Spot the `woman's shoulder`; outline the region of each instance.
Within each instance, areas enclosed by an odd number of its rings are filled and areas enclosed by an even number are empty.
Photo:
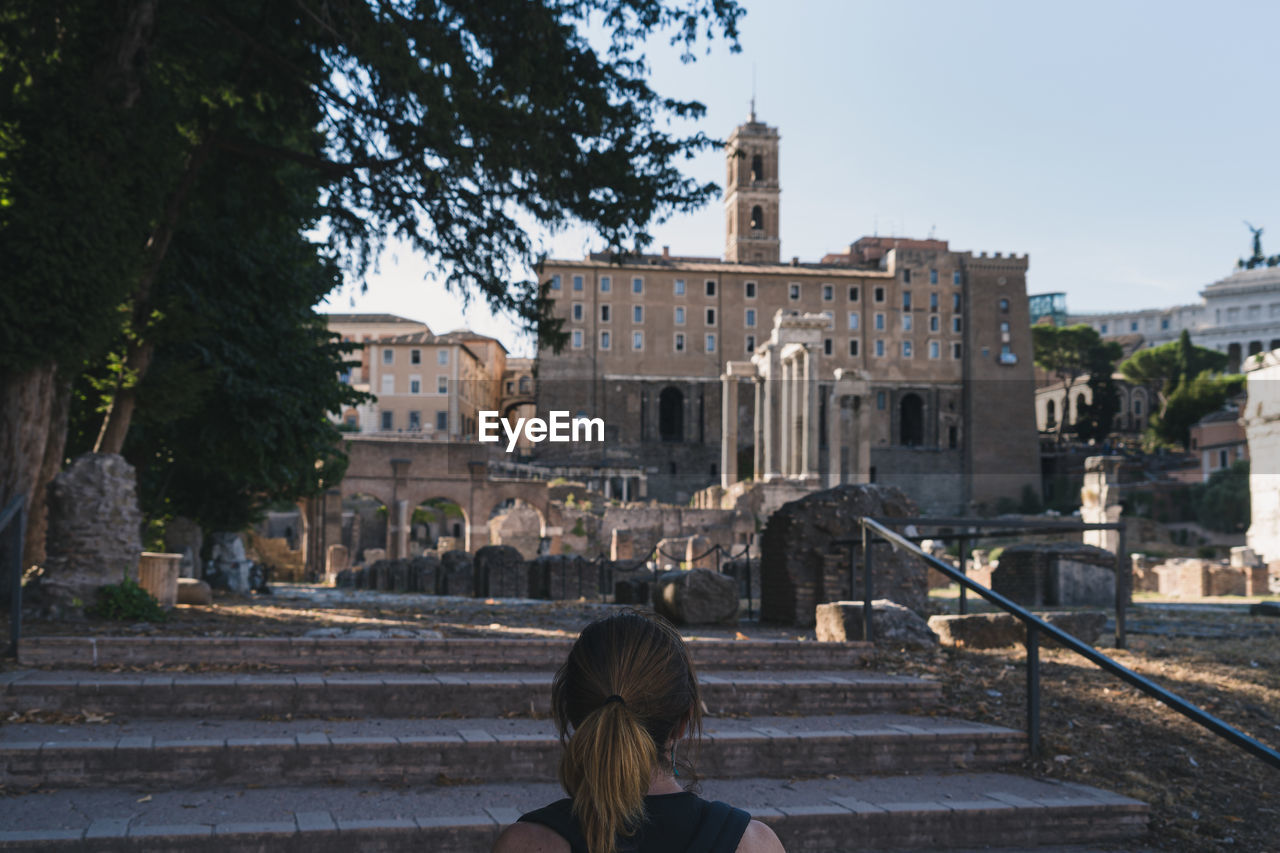
[[[756,820],[751,820],[739,842],[736,853],[785,853],[783,846],[772,829],[760,821]]]
[[[498,838],[492,849],[492,853],[570,853],[571,848],[569,842],[549,827],[538,823],[519,821],[507,827]]]

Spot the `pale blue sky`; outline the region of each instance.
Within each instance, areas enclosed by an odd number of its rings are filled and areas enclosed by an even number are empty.
[[[1244,219],[1264,228],[1263,250],[1280,254],[1280,70],[1275,43],[1280,36],[1280,3],[1072,2],[868,2],[747,0],[739,55],[719,45],[692,65],[680,63],[662,41],[652,45],[653,85],[662,94],[701,100],[709,109],[699,128],[722,139],[746,116],[755,71],[758,118],[781,129],[782,249],[784,258],[818,259],[863,235],[938,236],[960,250],[1030,253],[1029,292],[1066,291],[1072,312],[1154,307],[1195,301],[1200,288],[1226,275],[1251,246]],[[531,354],[511,324],[474,300],[466,310],[433,281],[427,266],[404,251],[386,259],[364,295],[353,289],[333,297],[323,310],[387,311],[426,321],[437,332],[463,325],[497,336],[516,352]],[[720,254],[723,246],[722,208],[717,204],[654,227],[655,246],[669,245],[675,254]],[[577,258],[595,244],[589,232],[574,229],[548,239],[552,255]],[[688,164],[690,175],[723,183],[723,154],[710,153]]]

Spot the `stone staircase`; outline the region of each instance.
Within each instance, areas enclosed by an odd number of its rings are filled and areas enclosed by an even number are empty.
[[[0,715],[41,709],[52,722],[14,722],[0,728],[0,849],[90,851],[486,851],[502,827],[524,812],[563,796],[553,777],[560,746],[548,717],[551,678],[570,647],[564,640],[437,640],[38,638],[25,641],[23,665],[60,668],[0,671]],[[708,710],[702,747],[695,759],[704,795],[739,805],[773,826],[788,850],[1008,849],[1095,850],[1142,836],[1148,816],[1145,804],[1090,787],[1028,778],[1015,772],[1026,750],[1023,732],[927,714],[941,699],[938,684],[864,669],[865,645],[771,641],[696,640],[691,642]],[[58,713],[107,717],[107,723],[57,723]],[[111,671],[158,662],[162,671]],[[237,667],[223,672],[176,671],[204,667]]]

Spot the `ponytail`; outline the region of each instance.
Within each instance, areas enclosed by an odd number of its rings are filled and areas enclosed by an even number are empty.
[[[685,730],[696,738],[701,730],[701,703],[691,657],[679,633],[663,619],[633,611],[625,611],[590,624],[583,630],[552,684],[552,706],[564,748],[559,767],[559,780],[573,801],[572,810],[592,853],[616,853],[617,837],[634,834],[645,818],[645,798],[662,760],[661,751]]]
[[[651,737],[623,702],[607,702],[589,715],[575,730],[562,755],[559,771],[560,781],[573,798],[573,812],[583,830],[590,853],[614,853],[617,835],[630,835],[644,819],[644,798],[650,787],[653,769],[658,761],[658,750]]]

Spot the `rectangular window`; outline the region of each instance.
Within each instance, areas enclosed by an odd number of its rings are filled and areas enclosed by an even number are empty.
[[[436,414],[436,429],[442,431],[448,431],[448,411],[438,411]]]
[[[909,311],[912,309],[911,292],[909,291],[902,291],[902,307],[904,311]]]
[[[561,278],[559,274],[551,276],[550,285],[550,290],[561,290]]]
[[[756,339],[754,335],[747,335],[745,339],[745,350],[748,355],[755,352]]]
[[[1102,323],[1100,329],[1100,333],[1104,335],[1108,333],[1108,324]]]
[[[911,269],[907,268],[902,271],[903,274],[902,279],[904,284],[911,284]]]
[[[912,345],[910,341],[904,341],[902,344],[902,356],[905,358],[912,358]]]
[[[876,287],[874,290],[874,301],[877,303],[881,303],[885,302],[886,292],[884,287]]]
[[[716,280],[705,280],[705,292],[707,297],[714,297],[716,294]]]
[[[859,341],[856,339],[850,339],[849,344],[849,355],[856,358],[859,354]]]
[[[852,331],[859,328],[860,317],[859,312],[848,312],[848,329]]]
[[[600,276],[600,293],[611,293],[611,276]]]
[[[633,350],[643,350],[643,345],[644,337],[643,332],[635,331],[637,332],[633,332]]]
[[[930,332],[938,332],[940,329],[940,319],[938,315],[933,315],[928,319],[930,320],[929,327]]]
[[[583,318],[583,303],[573,303],[572,308],[572,317],[575,322],[580,322]]]
[[[961,272],[957,270],[953,271],[952,280],[954,285],[958,286],[962,284],[961,277]]]
[[[685,308],[682,306],[676,306],[674,310],[674,324],[681,325],[685,324]]]
[[[417,378],[411,378],[409,383],[410,387],[410,394],[417,394],[421,393],[421,381]]]
[[[644,308],[640,305],[633,305],[633,323],[640,324],[644,322]]]
[[[709,307],[705,309],[705,324],[709,326],[715,325],[716,321],[716,309]]]
[[[581,275],[574,275],[572,280],[573,282],[573,290],[577,292],[583,291],[584,287],[584,277]]]
[[[410,360],[411,364],[416,365],[421,364],[421,350],[417,349],[412,349],[410,352]]]
[[[381,417],[381,429],[385,431],[391,431],[393,428],[393,412],[389,411],[384,411],[380,413]]]
[[[938,284],[938,273],[936,269],[930,269],[930,284],[934,285]]]
[[[834,291],[832,285],[827,284],[822,286],[822,297],[823,301],[832,301],[834,297]]]
[[[744,282],[744,297],[747,299],[752,299],[756,298],[757,290],[757,284],[753,281]]]
[[[886,410],[887,406],[887,397],[886,392],[878,390],[876,400],[877,410]]]
[[[877,339],[875,342],[875,357],[884,357],[885,353],[885,344],[883,340]]]
[[[706,353],[714,353],[716,350],[716,338],[715,334],[707,334],[705,337]]]
[[[1219,452],[1219,461],[1218,468],[1224,468],[1228,467],[1228,451],[1222,448]]]
[[[962,346],[960,342],[952,342],[952,355],[953,359],[957,360],[961,359],[962,350]]]
[[[823,346],[824,355],[829,356],[833,355],[833,339],[824,337]]]
[[[408,429],[415,432],[421,428],[420,411],[408,411]]]
[[[682,279],[674,279],[674,295],[679,296],[684,296],[686,292],[686,282]]]
[[[632,294],[643,294],[643,278],[639,277],[634,277],[632,281]]]
[[[389,365],[394,363],[394,350],[390,348],[384,348],[382,351],[382,364]]]
[[[912,315],[908,314],[902,314],[902,327],[903,331],[912,331]]]
[[[681,353],[685,351],[685,335],[682,333],[676,333],[674,337],[674,352]]]
[[[394,375],[386,374],[381,377],[381,394],[386,395],[394,394]]]
[[[611,306],[607,304],[600,305],[601,313],[600,319],[602,323],[607,323],[611,322]]]
[[[576,328],[572,333],[572,348],[577,349],[583,349],[583,337],[582,330]]]
[[[753,308],[749,308],[745,310],[745,326],[749,328],[754,328],[756,325],[756,310]]]
[[[885,314],[881,313],[876,313],[874,319],[874,327],[876,331],[881,331],[885,330]]]
[[[930,294],[930,312],[936,312],[939,310],[939,301],[938,294],[935,292]]]
[[[827,319],[826,329],[831,330],[835,329],[834,316],[834,312],[830,311],[823,311],[822,316]]]
[[[444,376],[437,376],[437,394],[448,394],[448,377]]]
[[[958,314],[962,312],[962,303],[961,294],[955,293],[952,301],[953,307],[952,309],[954,313]]]
[[[1161,330],[1169,330],[1169,320],[1166,318],[1161,318]],[[1273,317],[1280,315],[1280,305],[1271,305]]]
[[[952,328],[954,333],[958,334],[962,332],[962,318],[957,316],[953,317]]]
[[[445,365],[449,364],[449,351],[446,349],[437,350],[437,361],[439,365]]]
[[[611,347],[611,336],[609,331],[602,331],[600,334],[600,350],[609,350]]]
[[[789,300],[795,301],[800,299],[801,287],[799,283],[791,283],[789,286]]]
[[[850,286],[848,289],[848,300],[851,302],[855,302],[859,301],[860,293],[859,287],[855,286]]]
[[[940,358],[940,343],[937,341],[929,341],[929,358],[935,360]]]

